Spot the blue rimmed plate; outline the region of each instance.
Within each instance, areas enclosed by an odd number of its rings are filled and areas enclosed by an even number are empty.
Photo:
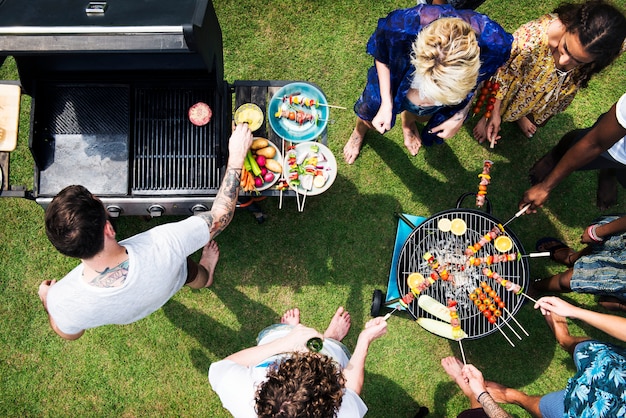
[[[293,142],[302,142],[315,140],[323,133],[327,126],[329,114],[326,98],[320,90],[311,84],[302,82],[295,82],[284,86],[276,92],[270,102],[268,110],[268,117],[271,127],[277,135],[285,140]],[[315,100],[315,105],[308,105],[308,100]],[[303,120],[299,120],[297,112],[304,116]],[[293,120],[289,117],[292,112],[294,116]]]

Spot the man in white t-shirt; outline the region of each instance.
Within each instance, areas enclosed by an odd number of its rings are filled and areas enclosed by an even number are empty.
[[[626,188],[626,93],[611,108],[608,112],[600,116],[596,122],[591,128],[575,130],[566,134],[553,150],[540,159],[531,170],[531,181],[534,185],[525,192],[519,205],[520,209],[530,202],[531,205],[527,212],[534,212],[545,203],[551,191],[565,178],[574,171],[581,170],[610,170],[615,171],[615,176],[622,186]],[[598,195],[598,206],[603,209],[614,203],[611,191],[607,192],[599,186]]]
[[[381,316],[368,321],[359,335],[355,350],[352,356],[341,341],[348,333],[350,326],[350,315],[339,306],[324,334],[300,324],[300,313],[297,308],[288,310],[281,319],[281,323],[266,328],[259,334],[256,346],[242,350],[212,364],[209,370],[209,380],[213,389],[218,395],[224,407],[236,418],[250,418],[284,416],[363,417],[367,411],[367,407],[359,396],[363,384],[365,359],[371,342],[385,334],[387,330],[387,323]],[[312,347],[308,342],[316,337],[322,340],[322,346],[319,352],[310,351]]]
[[[115,231],[101,201],[81,185],[66,186],[52,201],[45,213],[46,232],[51,242],[62,254],[80,259],[81,263],[61,280],[44,280],[39,287],[39,296],[48,314],[51,327],[61,337],[71,340],[81,337],[86,329],[109,324],[128,324],[139,320],[162,307],[184,284],[196,289],[212,285],[214,269],[219,257],[217,245],[213,240],[232,220],[238,196],[243,161],[254,137],[246,124],[237,126],[229,141],[229,156],[224,178],[210,211],[204,212],[179,222],[161,225],[119,242],[115,239]],[[199,264],[188,257],[201,247],[203,251]]]

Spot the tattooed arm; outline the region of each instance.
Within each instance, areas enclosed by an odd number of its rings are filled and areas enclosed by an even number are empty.
[[[245,157],[252,143],[253,137],[251,132],[247,124],[242,124],[237,126],[229,141],[229,157],[224,178],[210,211],[199,213],[198,216],[202,217],[208,225],[210,230],[211,239],[213,239],[221,232],[225,229],[232,219],[238,198],[242,168]]]
[[[486,388],[486,385],[482,373],[477,368],[470,364],[466,364],[462,369],[461,374],[466,381],[474,395],[477,401],[483,409],[487,416],[491,418],[511,418],[511,415],[506,412],[493,398]]]

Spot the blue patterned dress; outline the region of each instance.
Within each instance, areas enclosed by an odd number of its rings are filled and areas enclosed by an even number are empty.
[[[622,301],[626,301],[626,233],[611,236],[601,243],[592,245],[592,252],[578,259],[574,264],[572,277],[570,283],[571,289],[576,292],[617,297]],[[594,224],[605,224],[619,218],[619,216],[603,216],[593,221]]]
[[[367,43],[367,52],[376,60],[388,66],[390,70],[392,94],[394,98],[392,125],[402,109],[402,104],[410,87],[413,73],[415,69],[410,62],[411,47],[419,32],[428,24],[440,18],[451,17],[460,18],[469,23],[476,33],[480,51],[481,66],[477,84],[491,77],[500,66],[506,62],[509,56],[513,37],[498,24],[482,14],[469,10],[456,10],[450,5],[419,5],[412,8],[396,10],[385,18],[379,19],[377,28]],[[355,113],[363,120],[372,121],[380,107],[381,101],[378,75],[374,65],[368,70],[367,85],[354,107]],[[433,134],[428,134],[429,130],[447,120],[458,111],[465,107],[472,98],[474,92],[470,92],[463,102],[455,106],[443,106],[431,118],[421,134],[423,145],[430,145],[434,142],[441,143],[442,139]]]
[[[586,341],[578,344],[574,353],[574,361],[578,371],[568,382],[565,392],[564,406],[565,410],[565,416],[585,418],[589,417],[606,418],[626,417],[626,349],[611,344],[594,341]]]

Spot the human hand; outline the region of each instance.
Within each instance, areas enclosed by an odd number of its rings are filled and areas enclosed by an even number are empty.
[[[387,321],[385,321],[383,317],[377,317],[370,320],[366,323],[364,328],[359,335],[359,339],[363,338],[367,340],[368,344],[378,338],[384,336],[387,332]]]
[[[519,203],[519,208],[520,210],[529,203],[530,206],[526,213],[536,213],[538,208],[542,207],[549,195],[550,191],[545,187],[543,183],[538,183],[527,190],[524,194],[522,199]]]
[[[40,299],[44,305],[44,307],[46,307],[47,295],[49,290],[51,286],[57,283],[57,280],[43,280],[39,286],[38,290],[38,294]]]
[[[306,344],[311,338],[323,338],[323,335],[313,328],[307,327],[301,324],[298,324],[284,337],[282,342],[284,345],[284,352],[303,352],[308,351]]]
[[[495,112],[491,112],[493,113],[487,121],[486,128],[486,132],[487,140],[491,143],[496,143],[501,137],[499,134],[501,126],[501,118],[499,114]]]
[[[373,127],[380,133],[383,134],[391,129],[391,124],[393,112],[392,111],[392,105],[383,103],[379,109],[376,115],[371,122]]]
[[[453,137],[460,129],[463,125],[464,121],[464,116],[462,112],[458,112],[450,118],[443,122],[437,126],[433,127],[429,132],[432,133],[443,139],[448,139]]]
[[[247,123],[243,123],[238,125],[237,125],[230,138],[229,143],[229,157],[228,166],[235,168],[239,168],[243,167],[243,162],[253,141],[253,136]]]
[[[533,307],[536,309],[540,309],[543,315],[549,315],[552,313],[564,317],[575,317],[577,311],[581,309],[557,297],[553,296],[547,296],[539,298]]]
[[[486,389],[484,378],[481,372],[474,365],[468,364],[463,366],[461,373],[462,377],[463,377],[475,396],[476,397],[483,393]]]

